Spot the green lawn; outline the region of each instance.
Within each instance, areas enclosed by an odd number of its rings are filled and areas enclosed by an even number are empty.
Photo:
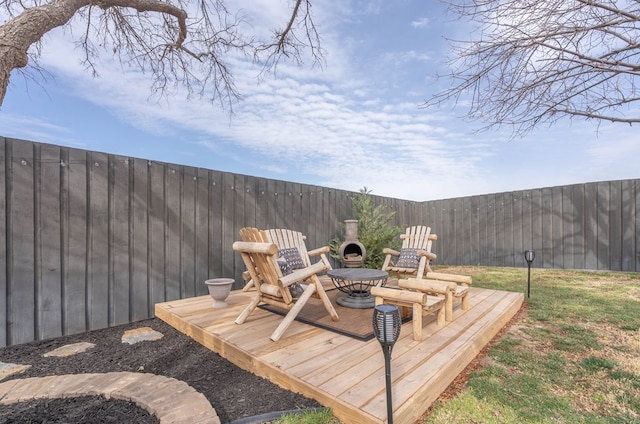
[[[423,422],[435,423],[640,423],[640,274],[543,270],[533,268],[531,278],[531,296],[527,304],[528,308],[490,350],[481,367],[472,373],[465,389],[454,398],[436,405]],[[443,268],[438,269],[471,275],[475,286],[526,293],[527,269],[467,267]]]

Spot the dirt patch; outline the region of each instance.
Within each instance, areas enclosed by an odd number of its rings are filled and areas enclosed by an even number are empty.
[[[321,407],[316,401],[278,387],[267,380],[243,370],[158,319],[144,321],[71,336],[7,347],[0,349],[0,362],[32,365],[25,372],[8,377],[2,381],[21,378],[84,373],[101,373],[121,371],[150,373],[174,378],[183,381],[205,396],[214,407],[223,424],[242,418],[278,411]],[[0,423],[40,422],[55,423],[119,422],[158,423],[157,419],[130,402],[107,400],[99,396],[53,400],[49,399],[16,403],[2,406],[0,410]],[[123,332],[140,327],[149,327],[165,335],[161,339],[130,344],[121,342]],[[95,348],[67,357],[44,357],[44,354],[65,345],[80,342],[95,343]]]

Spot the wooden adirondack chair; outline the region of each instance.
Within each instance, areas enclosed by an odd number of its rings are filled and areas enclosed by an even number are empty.
[[[320,298],[325,308],[333,320],[337,321],[339,317],[328,297],[317,275],[330,269],[330,265],[323,260],[305,268],[297,269],[284,277],[277,261],[278,247],[275,243],[270,242],[266,232],[258,229],[246,227],[240,230],[242,241],[238,241],[233,244],[233,249],[240,253],[256,289],[256,295],[236,319],[236,324],[243,324],[256,307],[263,302],[289,311],[271,336],[271,340],[275,341],[279,340],[312,295]],[[297,298],[293,297],[289,289],[293,284],[305,282],[302,294]]]
[[[297,249],[304,266],[308,267],[312,265],[312,258],[318,257],[329,266],[328,270],[332,269],[326,256],[330,250],[329,246],[325,246],[308,251],[306,245],[306,236],[300,232],[287,229],[269,229],[263,230],[266,235],[266,240],[277,245],[279,250],[286,249]],[[243,288],[243,291],[247,291],[255,286],[248,272],[244,272],[243,277],[247,282]],[[323,282],[330,281],[326,278],[322,278]]]
[[[460,300],[464,311],[468,310],[468,301],[469,285],[472,281],[471,277],[459,275],[433,272],[429,263],[438,256],[431,252],[433,241],[437,240],[437,235],[431,233],[431,228],[424,226],[414,226],[406,229],[405,233],[400,236],[403,241],[402,247],[400,252],[388,248],[382,249],[387,255],[382,269],[390,273],[390,275],[395,274],[399,280],[399,287],[410,290],[423,292],[427,294],[440,296],[445,299],[445,313],[446,321],[453,321],[453,300]],[[401,277],[409,279],[400,280]]]
[[[383,251],[386,255],[382,270],[387,272],[391,275],[395,274],[397,278],[408,277],[422,278],[426,272],[431,272],[430,262],[438,256],[431,252],[432,242],[437,239],[437,234],[431,234],[431,228],[426,226],[413,226],[407,228],[404,234],[399,235],[402,240],[402,246],[399,252],[389,248],[384,248]]]

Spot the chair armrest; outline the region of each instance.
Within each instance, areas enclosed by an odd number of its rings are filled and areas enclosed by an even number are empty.
[[[437,257],[437,255],[431,252],[428,252],[424,250],[421,249],[416,252],[419,254],[419,255],[427,257],[427,259],[431,260],[435,260]]]
[[[322,246],[324,247],[317,248],[307,252],[310,257],[315,256],[317,256],[324,253],[325,254],[330,252],[330,248],[327,246]]]
[[[383,253],[395,256],[400,256],[400,252],[397,251],[393,249],[389,248],[383,248]]]
[[[261,254],[274,255],[277,253],[278,249],[277,245],[273,243],[259,242],[249,242],[237,241],[233,243],[232,247],[234,251],[250,253],[256,253]]]
[[[298,269],[293,272],[292,273],[280,278],[279,280],[283,287],[287,287],[295,283],[301,282],[307,279],[313,275],[318,274],[325,271],[329,269],[324,262],[320,261],[308,267],[302,269]]]
[[[416,292],[380,287],[371,287],[370,293],[372,296],[379,297],[393,301],[424,304],[427,299],[426,293]]]
[[[442,273],[432,272],[427,272],[425,276],[427,279],[431,279],[444,281],[448,281],[467,285],[472,283],[472,278],[469,276]]]
[[[422,279],[401,279],[398,283],[399,287],[412,290],[417,290],[421,292],[430,293],[445,294],[449,291],[455,291],[458,285],[454,282],[450,282],[434,280]]]

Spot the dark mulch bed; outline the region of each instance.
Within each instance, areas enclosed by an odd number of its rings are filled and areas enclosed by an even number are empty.
[[[156,318],[139,322],[55,339],[7,347],[0,349],[0,362],[33,365],[21,374],[12,375],[2,382],[10,379],[82,373],[102,373],[118,371],[142,372],[171,377],[185,382],[208,398],[223,423],[270,412],[321,407],[316,401],[280,388],[266,380],[241,369],[171,327],[162,321]],[[89,397],[33,401],[4,405],[0,409],[0,423],[57,423],[134,422],[142,424],[157,423],[157,419],[132,403],[93,396]],[[164,335],[160,340],[140,342],[132,345],[120,342],[124,331],[140,327],[150,327]],[[50,357],[46,358],[42,355],[65,344],[88,342],[97,345],[86,352],[63,358]]]

